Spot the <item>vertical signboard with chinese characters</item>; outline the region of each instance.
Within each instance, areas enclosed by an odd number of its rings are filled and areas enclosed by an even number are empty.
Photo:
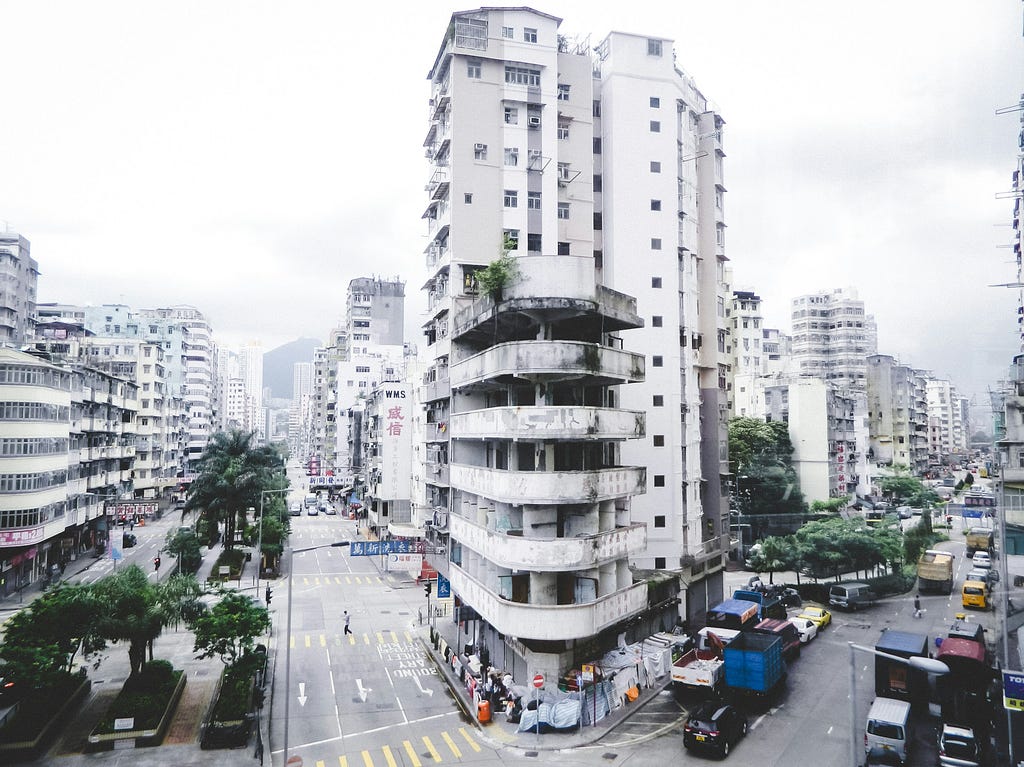
[[[383,500],[409,500],[411,492],[411,439],[412,421],[411,414],[412,406],[410,388],[407,384],[397,383],[387,383],[380,388],[381,438],[381,478],[379,498]]]

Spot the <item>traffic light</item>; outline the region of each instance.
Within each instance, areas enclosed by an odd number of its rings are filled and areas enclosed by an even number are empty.
[[[270,585],[267,585],[265,593],[266,601],[267,605],[269,606],[271,602],[272,595],[272,591]]]
[[[431,596],[432,588],[432,580],[427,580],[424,585],[424,590],[427,597]]]

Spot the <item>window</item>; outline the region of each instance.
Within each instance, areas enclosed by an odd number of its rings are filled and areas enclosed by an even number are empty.
[[[658,447],[663,447],[665,444],[665,440],[664,435],[653,435],[653,446]]]
[[[540,233],[532,233],[528,235],[528,252],[541,252],[542,248],[542,238]]]
[[[601,138],[595,137],[593,140],[593,154],[601,154],[602,149],[601,148]]]
[[[504,122],[507,124],[518,124],[518,108],[506,106],[504,109]]]
[[[654,475],[654,487],[665,487],[665,475]]]
[[[654,562],[654,569],[658,570],[662,570],[666,569],[666,557],[655,557]]]
[[[661,163],[657,161],[650,161],[650,173],[661,173]]]
[[[566,125],[559,125],[557,129],[557,138],[560,140],[565,140],[569,139],[569,127]]]
[[[651,238],[651,250],[662,250],[662,242],[661,238]]]
[[[502,26],[502,37],[508,39],[514,39],[514,27]]]
[[[651,277],[651,287],[657,289],[662,288],[662,277]]]
[[[505,65],[505,83],[512,84],[539,87],[541,84],[541,74],[540,70],[522,66]]]
[[[473,79],[480,79],[482,76],[482,64],[480,60],[469,59],[467,62],[467,77]]]
[[[593,216],[593,227],[595,231],[599,231],[603,230],[603,217],[601,212],[595,212]]]
[[[505,249],[512,250],[518,250],[519,234],[519,229],[505,229],[503,232],[503,241]]]
[[[601,117],[601,105],[599,100],[594,100],[592,103],[592,117]]]
[[[648,55],[662,57],[662,40],[648,39]]]
[[[570,216],[570,204],[567,202],[558,202],[557,215],[558,219],[563,220],[568,220]]]
[[[652,367],[663,367],[663,357],[660,355],[653,355],[652,358]]]
[[[660,97],[649,97],[649,106],[652,108],[660,108]]]
[[[541,210],[541,192],[528,192],[528,209],[533,210]]]
[[[664,407],[664,399],[663,395],[652,395],[652,407]]]
[[[652,318],[652,327],[663,327],[663,317],[659,315],[653,315]]]
[[[558,84],[557,100],[564,101],[568,101],[570,94],[570,84]]]
[[[650,131],[656,133],[660,133],[661,128],[660,121],[650,121]]]
[[[661,211],[661,200],[652,199],[650,202],[650,209],[653,211]]]
[[[518,164],[519,151],[517,147],[506,147],[504,150],[504,165],[516,167]]]
[[[558,255],[562,255],[566,256],[570,255],[570,242],[558,242]]]
[[[598,192],[602,192],[602,176],[599,174],[595,174],[593,177],[593,191]]]
[[[474,149],[474,160],[487,160],[487,144],[475,144]]]
[[[530,43],[537,43],[537,30],[530,28],[524,28],[524,41]]]
[[[464,196],[464,203],[467,204],[472,204],[473,198],[473,197],[472,193],[465,193]]]
[[[514,190],[504,190],[503,202],[504,208],[518,208],[518,192]]]

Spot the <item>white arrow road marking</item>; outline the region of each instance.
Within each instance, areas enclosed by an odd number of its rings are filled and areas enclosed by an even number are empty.
[[[299,682],[299,692],[300,694],[298,698],[300,705],[304,706],[305,702],[307,701],[307,697],[305,694],[305,683]]]
[[[426,689],[423,687],[418,676],[414,676],[413,678],[417,686],[421,692],[431,696],[433,695],[433,690],[428,688]]]
[[[359,691],[359,695],[362,701],[365,702],[367,698],[367,693],[372,692],[372,688],[365,688],[363,687],[361,679],[357,679],[357,684]]]

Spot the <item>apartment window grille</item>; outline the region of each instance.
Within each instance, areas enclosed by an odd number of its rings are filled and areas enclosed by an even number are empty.
[[[665,444],[665,440],[664,435],[653,435],[653,446],[658,447],[663,447]]]
[[[506,39],[514,39],[514,28],[509,26],[502,26],[502,37]]]
[[[479,60],[473,60],[471,59],[467,61],[467,77],[471,79],[480,79],[482,76],[482,62]]]
[[[663,327],[663,317],[659,315],[653,315],[652,318],[652,327]]]
[[[652,395],[652,407],[664,407],[664,395]]]
[[[471,193],[465,193],[464,196],[464,203],[467,204],[472,204],[473,200],[473,194]]]
[[[601,102],[598,100],[594,100],[592,103],[592,117],[601,117]]]
[[[595,137],[593,140],[593,154],[601,154],[602,149],[601,138]]]
[[[569,139],[570,132],[568,126],[559,125],[557,129],[557,138],[560,140],[565,140]]]
[[[504,208],[518,208],[518,192],[514,190],[504,190],[503,201]]]
[[[524,28],[524,32],[523,37],[524,41],[530,43],[537,43],[537,29],[531,28]]]
[[[540,70],[521,66],[505,65],[505,83],[510,84],[538,87],[541,85],[541,74]]]
[[[504,165],[514,167],[518,165],[519,151],[517,147],[506,147],[504,150]]]
[[[474,147],[474,160],[487,160],[487,145],[478,143]]]
[[[595,174],[593,177],[593,192],[602,192],[602,176],[599,174]]]
[[[570,97],[570,84],[562,84],[558,84],[557,100],[562,101],[568,101]]]
[[[665,487],[665,475],[654,475],[654,487]]]
[[[528,209],[533,210],[541,210],[541,192],[528,192]]]
[[[653,355],[652,358],[652,367],[663,367],[663,357],[660,355]]]
[[[570,216],[570,204],[567,202],[558,202],[557,215],[558,219],[563,220],[568,220]]]
[[[506,106],[504,109],[504,123],[512,125],[518,124],[518,108]]]
[[[648,39],[648,55],[662,57],[662,40]]]
[[[528,234],[528,252],[541,252],[542,248],[542,236],[538,233]]]
[[[651,250],[662,250],[662,242],[661,238],[651,238]]]

